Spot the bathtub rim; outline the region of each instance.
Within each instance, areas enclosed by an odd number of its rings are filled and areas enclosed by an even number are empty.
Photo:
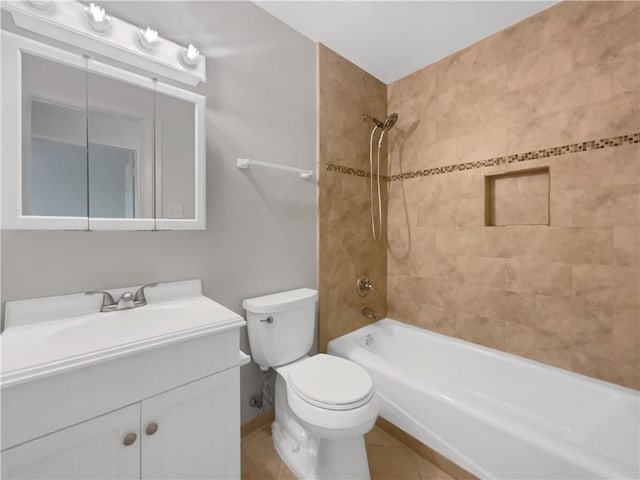
[[[635,389],[603,380],[556,366],[483,345],[433,331],[411,324],[402,322],[389,317],[387,317],[347,333],[328,342],[327,353],[331,354],[331,351],[339,346],[353,342],[355,338],[377,325],[389,325],[395,328],[411,329],[421,334],[433,337],[441,341],[451,342],[464,348],[483,354],[507,360],[511,363],[525,365],[536,370],[550,370],[559,375],[567,375],[581,382],[596,386],[600,389],[616,390],[623,394],[631,395],[640,401],[640,390]]]

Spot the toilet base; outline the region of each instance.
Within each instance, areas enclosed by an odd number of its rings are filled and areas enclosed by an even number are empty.
[[[275,405],[275,420],[272,425],[272,434],[274,445],[281,458],[298,478],[308,480],[358,479],[369,480],[370,476],[364,439],[364,435],[357,435],[352,437],[337,439],[324,439],[316,437],[307,430],[296,417],[289,407],[287,399],[286,383],[279,374],[276,382]]]
[[[343,440],[321,440],[318,452],[318,479],[370,479],[370,475],[365,444],[364,437],[357,437]]]

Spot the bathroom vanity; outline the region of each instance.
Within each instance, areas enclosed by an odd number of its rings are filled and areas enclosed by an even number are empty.
[[[147,291],[148,304],[140,308],[100,313],[101,297],[79,294],[11,302],[6,304],[5,329],[0,337],[2,365],[0,374],[2,399],[1,454],[2,478],[240,478],[240,434],[239,367],[250,359],[238,350],[240,327],[246,324],[240,316],[202,295],[200,280],[161,284]],[[110,292],[117,295],[132,289],[117,289]]]

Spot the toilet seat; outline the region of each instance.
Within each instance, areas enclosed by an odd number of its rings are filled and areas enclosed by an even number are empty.
[[[284,381],[288,406],[300,422],[322,438],[342,438],[366,433],[373,427],[379,411],[379,403],[373,388],[373,382],[367,371],[350,360],[325,354],[318,354],[311,357],[305,357],[294,362],[275,368],[280,379]],[[356,387],[350,386],[340,393],[339,383],[352,381]]]
[[[319,407],[308,402],[294,392],[288,383],[286,387],[287,395],[287,403],[300,422],[322,438],[335,438],[352,436],[356,432],[363,434],[370,430],[375,422],[379,409],[379,403],[375,395],[371,396],[367,402],[357,407],[338,410]]]
[[[349,410],[357,408],[369,402],[374,394],[372,379],[366,370],[359,365],[343,358],[324,354],[319,354],[295,363],[287,369],[287,384],[295,395],[311,405],[328,410]]]

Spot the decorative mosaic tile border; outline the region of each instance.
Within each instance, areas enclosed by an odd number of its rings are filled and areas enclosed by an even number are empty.
[[[381,175],[382,181],[394,181],[468,170],[479,168],[502,165],[526,161],[600,149],[640,143],[640,132],[638,133],[617,136],[601,139],[549,148],[517,154],[458,164],[450,165],[391,175]],[[356,169],[336,164],[330,163],[326,167],[327,171],[332,171],[349,175],[370,178],[370,173],[360,169]]]
[[[370,172],[361,169],[357,169],[340,165],[338,164],[328,163],[326,168],[327,170],[354,176],[370,178],[371,176]],[[381,175],[380,178],[384,181],[389,181],[389,176],[385,175]],[[378,175],[373,175],[373,178],[376,179]]]

